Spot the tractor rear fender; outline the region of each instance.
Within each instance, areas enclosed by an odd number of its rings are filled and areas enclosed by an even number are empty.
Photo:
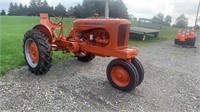
[[[50,29],[46,26],[41,24],[39,24],[35,26],[34,25],[33,29],[37,29],[42,32],[45,36],[46,37],[50,40],[48,40],[50,44],[51,42],[52,44],[53,36]]]

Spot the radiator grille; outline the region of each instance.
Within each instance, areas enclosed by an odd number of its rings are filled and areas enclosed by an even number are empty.
[[[119,26],[118,35],[118,41],[117,46],[123,46],[125,44],[126,34],[127,28],[127,24],[123,24]]]

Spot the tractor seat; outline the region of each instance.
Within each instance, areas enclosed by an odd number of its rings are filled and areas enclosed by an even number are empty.
[[[49,17],[47,13],[41,13],[40,16],[41,20],[40,21],[41,24],[49,27],[49,28],[53,28],[60,29],[61,26],[58,24],[51,24],[56,22],[53,21],[51,20],[50,19],[51,23],[49,21]]]

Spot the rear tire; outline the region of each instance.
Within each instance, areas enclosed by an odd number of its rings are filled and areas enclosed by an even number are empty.
[[[128,91],[126,92],[133,90],[137,86],[139,79],[137,69],[128,61],[120,59],[115,59],[111,61],[108,66],[106,71],[107,73],[107,77],[110,84],[115,88],[123,91]]]
[[[24,34],[23,45],[23,49],[24,57],[28,66],[29,70],[36,75],[40,75],[44,74],[48,72],[51,66],[52,58],[52,51],[51,46],[48,41],[48,40],[40,31],[36,29],[32,29],[32,30],[27,31],[25,35]]]
[[[82,57],[78,56],[77,57],[78,60],[82,62],[88,62],[94,59],[95,57],[95,55],[91,54],[86,54],[86,55]]]

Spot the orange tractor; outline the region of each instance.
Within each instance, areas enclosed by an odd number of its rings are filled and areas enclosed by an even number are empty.
[[[117,59],[112,60],[109,64],[106,71],[108,80],[112,86],[120,90],[125,91],[130,91],[139,85],[140,85],[143,80],[144,76],[144,70],[142,65],[139,60],[134,57],[138,55],[138,48],[128,48],[129,33],[131,24],[129,20],[123,19],[98,19],[97,15],[95,19],[79,19],[73,22],[73,27],[70,32],[68,36],[64,36],[64,29],[66,25],[62,20],[62,18],[57,18],[54,20],[50,20],[47,13],[40,14],[41,19],[39,24],[35,26],[30,30],[25,33],[23,43],[23,52],[30,71],[36,75],[40,75],[44,74],[48,72],[51,66],[52,58],[52,50],[58,51],[58,50],[62,51],[66,53],[74,53],[78,60],[84,62],[88,62],[92,60],[97,56],[106,57],[117,57]]]

